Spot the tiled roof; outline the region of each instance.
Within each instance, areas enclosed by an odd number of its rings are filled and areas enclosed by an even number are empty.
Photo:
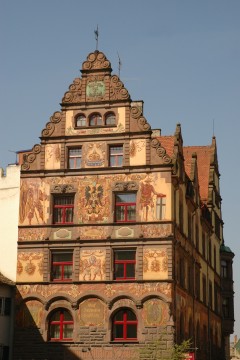
[[[212,150],[211,146],[189,146],[187,147],[183,147],[183,151],[185,162],[185,169],[188,176],[190,176],[192,154],[195,153],[197,154],[197,159],[198,177],[200,192],[200,196],[202,201],[207,201],[208,197],[209,176],[211,152]]]
[[[162,147],[165,148],[167,154],[171,157],[172,157],[174,148],[174,138],[176,137],[172,136],[159,136],[161,137],[157,137],[157,138],[161,144]]]
[[[15,284],[14,282],[7,278],[0,272],[0,284],[2,284],[14,286]]]

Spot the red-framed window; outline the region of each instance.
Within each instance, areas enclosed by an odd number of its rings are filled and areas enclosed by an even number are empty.
[[[119,146],[110,146],[109,151],[109,165],[112,167],[119,167],[123,166],[123,146],[121,145],[117,145]]]
[[[75,123],[77,128],[78,127],[83,127],[87,126],[86,116],[83,114],[79,114],[76,118]]]
[[[69,149],[68,156],[68,164],[70,169],[77,169],[81,168],[82,156],[82,149],[80,146],[79,148],[75,148]]]
[[[105,117],[105,125],[111,125],[109,126],[116,125],[116,117],[114,113],[108,113]]]
[[[73,336],[73,328],[74,324],[73,319],[71,315],[67,310],[62,309],[55,311],[51,316],[49,322],[49,337],[51,341],[71,341]]]
[[[138,322],[136,316],[133,311],[132,311],[128,309],[121,309],[114,315],[112,324],[113,328],[112,333],[112,337],[113,341],[136,341],[137,339],[137,328]]]
[[[118,222],[135,222],[136,220],[136,193],[116,193],[115,198],[115,221]]]
[[[135,280],[135,276],[136,256],[136,252],[137,251],[128,249],[129,250],[115,250],[114,253],[114,279],[117,280]]]
[[[95,114],[90,115],[89,120],[89,126],[96,126],[103,125],[102,118],[101,114],[97,113],[93,113]]]
[[[51,275],[52,281],[70,281],[72,280],[73,260],[73,254],[70,252],[55,252],[57,253],[52,253],[52,268]]]
[[[56,224],[71,224],[73,223],[74,203],[74,195],[57,195],[59,196],[54,196],[53,213],[53,223]]]

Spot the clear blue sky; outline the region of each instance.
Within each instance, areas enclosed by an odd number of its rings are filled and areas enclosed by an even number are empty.
[[[240,257],[238,238],[240,192],[239,188],[240,168],[237,160],[240,138],[240,0],[234,0],[104,0],[85,1],[81,0],[0,0],[0,102],[1,106],[0,121],[1,125],[0,140],[0,166],[4,167],[9,163],[15,162],[15,156],[11,151],[32,148],[53,112],[59,110],[62,97],[74,78],[80,75],[79,70],[87,55],[95,49],[94,29],[99,25],[99,50],[103,51],[111,62],[114,72],[118,72],[118,52],[122,61],[121,77],[133,100],[144,100],[145,116],[153,128],[162,128],[162,135],[172,135],[178,122],[182,125],[184,145],[207,145],[211,143],[214,122],[214,130],[217,140],[221,177],[221,187],[225,242],[235,253],[234,273],[235,287],[235,331],[240,337]]]

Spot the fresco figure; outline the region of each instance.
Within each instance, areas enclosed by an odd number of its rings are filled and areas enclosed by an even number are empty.
[[[148,178],[140,185],[141,195],[140,199],[141,209],[145,214],[145,221],[148,221],[149,213],[151,210],[152,218],[154,218],[155,206],[156,206],[154,200],[155,199],[154,195],[155,195],[159,198],[160,197],[165,197],[165,195],[160,193],[156,192],[152,184],[152,179]]]

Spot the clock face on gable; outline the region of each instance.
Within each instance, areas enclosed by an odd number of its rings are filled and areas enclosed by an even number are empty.
[[[104,96],[105,92],[105,86],[104,81],[92,81],[88,83],[86,87],[86,93],[88,97],[95,97]]]

